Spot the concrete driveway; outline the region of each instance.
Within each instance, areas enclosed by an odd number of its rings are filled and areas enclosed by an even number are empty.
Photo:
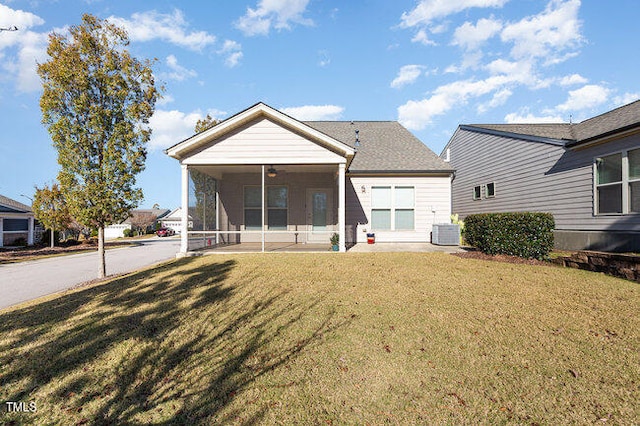
[[[91,252],[12,264],[0,265],[0,309],[43,296],[71,288],[79,284],[95,279],[98,271],[98,259],[97,252]],[[167,260],[174,258],[179,249],[180,240],[176,238],[166,238],[162,239],[155,237],[150,239],[137,241],[141,245],[129,247],[106,250],[106,266],[108,275],[126,273]]]

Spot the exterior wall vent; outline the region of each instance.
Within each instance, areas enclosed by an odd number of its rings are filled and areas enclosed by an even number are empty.
[[[449,224],[443,223],[441,224],[434,224],[432,227],[432,244],[437,245],[443,245],[458,246],[460,241],[460,228],[458,224]]]

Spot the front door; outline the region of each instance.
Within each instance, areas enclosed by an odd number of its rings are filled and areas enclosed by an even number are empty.
[[[306,206],[307,227],[309,232],[307,240],[310,243],[329,243],[333,228],[333,192],[329,189],[307,189]]]

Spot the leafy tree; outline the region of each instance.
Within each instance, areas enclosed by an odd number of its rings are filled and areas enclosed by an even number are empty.
[[[37,66],[43,85],[43,92],[40,102],[43,117],[58,153],[58,162],[61,167],[58,178],[72,215],[83,225],[98,229],[99,277],[106,276],[104,249],[104,229],[107,225],[125,220],[130,210],[136,207],[143,196],[141,189],[135,187],[136,175],[143,170],[146,158],[146,145],[152,133],[147,124],[154,111],[156,101],[160,95],[155,85],[150,61],[140,61],[130,55],[125,48],[129,42],[126,32],[107,21],[85,14],[80,25],[70,27],[68,36],[50,33],[47,52],[51,59]]]
[[[50,246],[54,248],[55,242],[54,233],[64,229],[71,223],[72,219],[69,213],[64,196],[58,185],[54,183],[50,188],[45,185],[43,188],[37,188],[34,197],[32,207],[35,218],[39,220],[44,226],[50,230],[51,236]]]
[[[212,177],[195,169],[190,169],[190,176],[193,183],[196,201],[195,212],[193,216],[196,220],[196,227],[206,231],[212,229],[216,226],[215,222],[216,214],[215,194],[216,188],[216,180]],[[196,133],[200,133],[218,124],[218,121],[207,114],[205,118],[198,120],[194,129]]]

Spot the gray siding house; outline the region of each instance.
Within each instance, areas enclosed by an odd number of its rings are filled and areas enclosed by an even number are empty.
[[[460,125],[442,152],[441,157],[449,162],[456,172],[452,185],[452,212],[463,217],[474,213],[528,211],[548,212],[553,214],[556,222],[556,244],[557,248],[617,251],[640,251],[640,100],[632,103],[579,123],[571,124],[492,124]]]
[[[367,242],[367,234],[375,233],[376,242],[429,242],[432,224],[450,221],[452,168],[398,123],[389,121],[299,121],[263,103],[259,103],[167,149],[166,154],[180,161],[182,169],[181,253],[208,246],[217,247],[242,244],[266,251],[275,243],[291,249],[316,246],[318,250],[326,250],[334,233],[339,235],[339,251],[345,251],[350,244]],[[186,229],[191,217],[193,229]]]
[[[4,196],[0,195],[0,247],[7,246],[19,243],[30,245],[34,245],[34,215],[29,206]]]

